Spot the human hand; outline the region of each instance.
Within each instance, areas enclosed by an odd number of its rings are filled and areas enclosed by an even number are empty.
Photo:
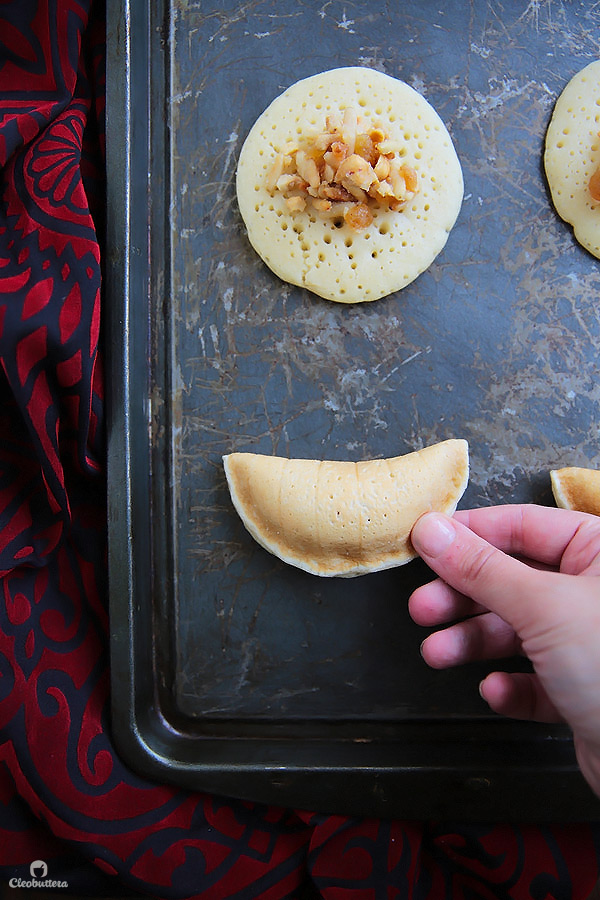
[[[453,518],[430,512],[419,518],[410,535],[414,548],[439,578],[415,590],[409,600],[409,612],[416,623],[427,626],[451,625],[426,637],[421,649],[425,661],[434,668],[443,668],[478,659],[495,659],[522,652],[530,659],[535,673],[492,672],[481,682],[480,693],[494,711],[510,717],[549,722],[565,721],[571,726],[579,765],[590,786],[600,797],[600,517],[568,510],[530,505],[508,505],[457,512]]]

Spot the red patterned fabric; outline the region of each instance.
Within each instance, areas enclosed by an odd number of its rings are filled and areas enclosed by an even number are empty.
[[[105,481],[104,474],[101,265],[102,260],[104,24],[102,7],[83,0],[2,0],[0,9],[0,570],[0,874],[3,886],[31,881],[30,863],[44,861],[50,878],[66,884],[71,895],[122,896],[130,888],[161,898],[250,898],[319,897],[329,900],[451,900],[487,898],[585,900],[599,875],[600,830],[597,826],[515,827],[356,820],[285,810],[193,793],[146,782],[124,766],[113,749],[108,716]]]

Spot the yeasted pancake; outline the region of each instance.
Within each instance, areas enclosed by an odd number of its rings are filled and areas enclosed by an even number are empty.
[[[283,280],[306,288],[323,298],[344,303],[374,300],[405,287],[429,266],[443,248],[458,215],[463,197],[463,173],[451,139],[442,119],[422,95],[402,81],[367,67],[344,67],[313,75],[292,85],[269,105],[250,130],[240,153],[236,182],[238,204],[252,246],[271,270]]]
[[[559,215],[573,227],[575,237],[582,246],[595,256],[600,257],[600,59],[586,66],[570,80],[557,100],[547,132],[544,155],[544,165],[553,203]]]
[[[557,506],[568,509],[600,515],[600,470],[581,467],[565,467],[550,472],[552,490]]]
[[[434,510],[452,515],[467,485],[469,466],[467,441],[451,439],[399,457],[358,462],[296,459],[237,452],[222,457],[232,501],[246,528],[258,543],[283,561],[320,576],[356,576],[405,564],[416,556],[410,541],[412,526],[423,513]]]

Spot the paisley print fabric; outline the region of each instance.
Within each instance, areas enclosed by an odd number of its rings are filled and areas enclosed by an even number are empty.
[[[87,0],[4,0],[0,5],[0,820],[0,882],[3,893],[45,877],[73,896],[124,896],[133,891],[160,898],[250,898],[321,897],[333,900],[554,898],[585,900],[599,876],[600,828],[593,826],[512,827],[348,819],[240,802],[149,783],[125,767],[115,752],[110,732],[107,640],[105,465],[102,346],[104,8]]]

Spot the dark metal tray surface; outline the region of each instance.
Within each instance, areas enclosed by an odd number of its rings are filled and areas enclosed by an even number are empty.
[[[567,730],[501,720],[491,715],[477,693],[483,665],[436,673],[423,664],[418,649],[424,634],[407,616],[410,590],[431,576],[421,562],[357,579],[319,579],[279,562],[250,539],[230,502],[220,457],[233,450],[334,459],[395,456],[451,436],[469,440],[472,476],[462,506],[512,502],[552,503],[548,470],[563,465],[600,465],[598,261],[581,249],[551,206],[542,166],[543,140],[554,102],[567,81],[597,54],[600,9],[584,2],[554,3],[431,2],[373,5],[349,2],[152,3],[110,0],[108,39],[108,173],[109,527],[114,736],[124,756],[140,773],[191,788],[326,811],[393,816],[505,819],[594,818],[600,809],[578,772]],[[244,137],[267,104],[293,81],[328,68],[356,64],[374,67],[409,82],[433,104],[452,134],[464,170],[465,196],[459,219],[437,261],[411,285],[386,299],[354,306],[337,305],[277,280],[250,248],[235,200],[235,164]]]

